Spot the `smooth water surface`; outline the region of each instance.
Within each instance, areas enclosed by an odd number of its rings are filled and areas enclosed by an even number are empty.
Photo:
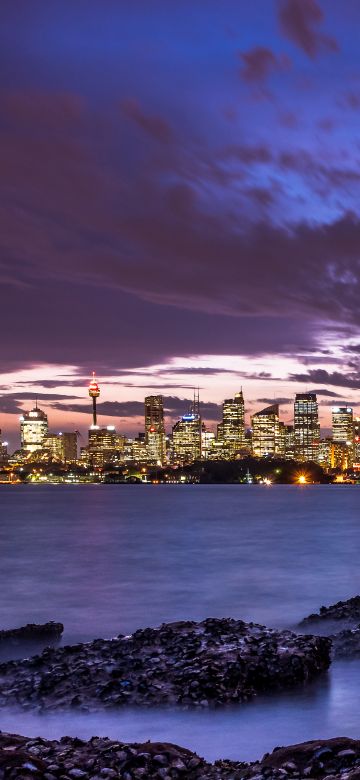
[[[136,628],[179,619],[202,619],[209,616],[229,616],[260,622],[270,626],[293,626],[305,615],[325,604],[360,593],[360,537],[359,488],[355,486],[135,486],[113,485],[45,486],[4,486],[0,491],[0,551],[1,627],[15,627],[31,621],[61,620],[65,625],[65,643],[132,632]],[[310,738],[340,735],[360,736],[360,661],[335,663],[330,672],[303,690],[264,698],[250,704],[213,712],[181,712],[132,710],[96,715],[68,714],[40,717],[29,714],[1,713],[0,728],[26,733],[61,736],[64,732],[86,736],[99,732],[121,739],[164,739],[191,747],[207,757],[254,758],[278,744],[288,744]]]

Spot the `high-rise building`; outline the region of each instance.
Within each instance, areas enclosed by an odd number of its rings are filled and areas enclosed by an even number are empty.
[[[60,461],[63,463],[75,463],[77,459],[77,436],[76,432],[61,432],[57,434],[48,433],[44,439],[43,448],[48,453],[50,458],[56,460]]]
[[[92,425],[89,430],[88,437],[87,458],[89,463],[94,466],[101,467],[106,463],[121,459],[124,447],[124,437],[116,433],[115,427],[111,425],[104,428]],[[85,456],[83,450],[83,456]]]
[[[173,427],[172,432],[172,458],[173,462],[183,465],[200,459],[202,454],[202,431],[203,427],[200,415],[198,413],[190,412],[182,417]]]
[[[20,418],[20,426],[21,448],[25,454],[30,454],[43,448],[43,443],[48,431],[48,419],[46,413],[44,412],[36,405],[33,409],[23,414]]]
[[[352,446],[354,438],[353,412],[353,408],[349,406],[334,406],[332,409],[332,431],[333,441],[343,443]]]
[[[245,413],[243,393],[242,390],[235,394],[234,398],[226,399],[223,404],[223,420],[218,426],[217,430],[218,436],[218,440],[230,449],[230,453],[234,455],[244,447],[245,431],[244,425],[245,417]]]
[[[58,434],[62,441],[62,458],[65,463],[72,463],[76,462],[77,458],[77,432],[62,432]]]
[[[272,456],[278,453],[279,449],[279,404],[273,404],[254,414],[251,419],[252,425],[252,449],[254,457],[261,457]]]
[[[153,463],[161,465],[165,461],[166,451],[166,445],[164,419],[163,399],[162,395],[152,395],[145,398],[145,441],[147,449],[149,463]]]
[[[8,442],[1,439],[1,428],[0,431],[0,464],[4,464],[7,462],[8,458],[8,452],[7,448],[8,446]]]
[[[294,433],[295,455],[298,460],[307,461],[316,461],[318,457],[318,452],[320,437],[320,430],[317,398],[315,393],[298,393],[295,398],[294,409]]]
[[[354,464],[360,465],[360,417],[356,417],[353,424],[353,441],[354,439],[353,452]]]

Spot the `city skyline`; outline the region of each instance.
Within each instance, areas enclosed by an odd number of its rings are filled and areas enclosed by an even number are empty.
[[[49,6],[38,0],[4,0],[0,45],[2,64],[0,75],[2,193],[0,255],[3,337],[0,361],[0,423],[9,441],[16,439],[19,415],[37,398],[59,431],[68,419],[73,427],[86,432],[83,390],[94,368],[103,386],[99,412],[109,425],[122,416],[127,433],[138,431],[143,397],[152,392],[172,398],[172,420],[177,417],[181,399],[191,397],[193,385],[200,387],[207,422],[215,427],[223,399],[243,386],[248,414],[280,400],[283,418],[290,423],[294,394],[317,390],[322,426],[330,429],[330,404],[346,402],[359,409],[359,238],[360,162],[358,144],[360,89],[357,31],[360,21],[358,0],[333,0],[236,0],[199,4],[174,2],[171,15],[163,2],[108,2],[108,15],[99,3],[79,0],[68,8],[59,0]]]
[[[354,419],[359,419],[356,407],[347,400],[338,398],[326,399],[325,403],[330,419],[330,425],[324,426],[321,416],[321,390],[309,390],[304,394],[295,392],[292,398],[286,399],[286,406],[292,406],[289,414],[283,412],[284,399],[264,398],[248,403],[242,387],[235,392],[232,397],[224,392],[221,403],[203,402],[200,396],[200,388],[191,387],[192,393],[187,397],[167,396],[157,391],[142,397],[141,401],[132,402],[135,423],[134,428],[129,430],[126,426],[127,414],[129,404],[113,401],[102,401],[103,388],[96,373],[93,371],[83,393],[82,415],[85,419],[80,431],[72,420],[75,411],[67,416],[65,411],[62,412],[62,426],[56,428],[56,415],[51,417],[54,407],[39,403],[41,394],[36,395],[26,404],[17,420],[13,435],[8,436],[3,423],[4,415],[0,415],[0,430],[10,449],[16,450],[22,437],[23,420],[33,416],[35,410],[49,418],[49,433],[62,435],[62,431],[71,430],[76,431],[83,443],[90,429],[114,429],[122,436],[133,437],[145,430],[146,445],[151,447],[150,441],[153,434],[169,434],[188,413],[196,412],[208,431],[221,439],[232,440],[231,426],[240,427],[243,431],[242,436],[253,427],[253,419],[270,410],[276,409],[277,417],[286,425],[294,425],[299,405],[298,399],[313,396],[321,435],[326,437],[333,432],[333,411],[348,407],[354,415]],[[107,414],[108,404],[116,406],[119,412],[112,417]],[[224,422],[224,414],[227,415],[228,423]],[[236,409],[240,400],[240,412]],[[244,445],[246,441],[242,438],[240,444]],[[160,398],[161,413],[158,408]],[[166,446],[163,442],[161,450]]]

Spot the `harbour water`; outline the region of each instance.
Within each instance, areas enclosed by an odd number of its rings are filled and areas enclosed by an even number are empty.
[[[29,622],[61,621],[65,624],[64,643],[70,643],[132,632],[137,628],[174,620],[224,616],[251,620],[275,627],[292,627],[303,617],[323,605],[360,593],[359,547],[360,543],[359,489],[355,486],[182,486],[112,485],[46,486],[4,486],[0,492],[0,550],[1,628],[13,628]],[[360,737],[360,660],[335,662],[329,672],[304,689],[263,697],[245,705],[212,711],[127,710],[88,715],[74,712],[41,716],[32,713],[0,711],[0,729],[33,735],[60,736],[66,733],[86,737],[99,733],[123,740],[159,739],[174,742],[196,750],[209,759],[225,757],[250,761],[276,745],[341,735]]]

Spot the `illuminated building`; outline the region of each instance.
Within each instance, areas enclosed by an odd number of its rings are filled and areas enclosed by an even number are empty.
[[[129,438],[125,440],[124,449],[124,460],[127,464],[129,462],[144,465],[148,463],[148,450],[145,442],[145,438],[142,434],[135,438]]]
[[[98,384],[95,379],[95,372],[93,372],[92,380],[89,385],[88,391],[89,395],[92,399],[93,426],[97,426],[97,417],[96,400],[100,394],[100,389]]]
[[[145,442],[147,449],[149,463],[161,464],[164,463],[166,454],[166,445],[164,421],[163,396],[159,395],[153,395],[145,398]]]
[[[211,459],[215,448],[217,443],[215,438],[215,434],[211,431],[209,431],[203,426],[201,436],[201,451],[203,460]]]
[[[172,430],[172,460],[176,463],[183,465],[200,459],[202,452],[202,423],[200,415],[196,413],[190,412],[182,417],[174,426]]]
[[[74,432],[61,432],[57,434],[48,434],[44,439],[43,446],[44,450],[48,452],[51,459],[60,461],[63,463],[75,463],[77,459],[77,434]]]
[[[43,444],[43,450],[44,452],[50,460],[62,461],[62,444],[58,434],[49,433],[44,437]]]
[[[68,463],[72,463],[76,462],[77,458],[77,432],[62,432],[58,434],[62,441],[62,458],[63,462]]]
[[[320,436],[320,431],[317,398],[315,393],[296,394],[294,406],[294,433],[295,455],[298,460],[307,461],[316,461],[318,457],[318,451]]]
[[[338,407],[334,406],[332,409],[332,437],[334,442],[346,443],[350,446],[353,442],[354,437],[353,414],[353,408],[348,406]]]
[[[124,437],[117,434],[114,426],[110,425],[106,427],[102,428],[92,425],[89,430],[88,435],[88,445],[86,452],[82,451],[82,457],[87,460],[92,466],[101,467],[106,463],[122,460],[124,445]]]
[[[217,432],[219,441],[228,446],[232,455],[234,455],[243,448],[245,433],[244,427],[245,413],[243,393],[241,391],[235,394],[234,398],[225,400],[223,404],[223,421],[218,425]]]
[[[7,462],[8,460],[8,449],[7,451],[8,442],[4,441],[1,440],[1,428],[0,431],[0,463],[3,464]]]
[[[277,454],[279,446],[279,404],[273,404],[254,414],[251,419],[252,425],[252,449],[254,457],[261,457],[272,456]]]
[[[353,424],[353,438],[354,442],[353,449],[353,454],[354,464],[360,465],[360,417],[356,417]]]
[[[48,419],[46,414],[40,409],[37,406],[28,412],[25,412],[20,418],[20,426],[21,448],[25,454],[30,454],[43,448],[44,439],[48,432]]]

